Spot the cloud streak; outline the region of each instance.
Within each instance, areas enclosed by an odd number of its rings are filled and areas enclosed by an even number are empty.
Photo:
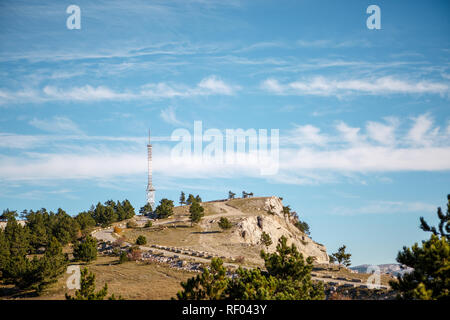
[[[108,100],[134,100],[151,99],[155,100],[173,98],[187,98],[199,96],[220,95],[234,95],[240,88],[239,86],[226,83],[225,81],[214,75],[202,79],[197,85],[191,87],[181,84],[175,84],[163,82],[155,83],[149,83],[142,86],[137,90],[132,90],[118,91],[106,86],[94,86],[88,85],[63,89],[58,87],[47,85],[40,91],[32,89],[13,92],[0,89],[0,104],[33,102],[40,103],[50,101],[66,101],[89,102]]]
[[[345,96],[353,94],[383,95],[394,94],[437,94],[443,96],[449,96],[449,85],[445,82],[419,81],[408,81],[399,79],[389,76],[372,79],[361,79],[339,80],[318,76],[302,81],[296,81],[284,83],[272,78],[267,79],[261,83],[261,88],[268,92],[283,95],[304,95],[327,96]]]
[[[335,123],[332,131],[325,131],[310,124],[298,125],[281,135],[279,163],[279,172],[274,176],[264,176],[260,175],[261,163],[253,154],[244,161],[229,164],[211,159],[203,159],[197,155],[184,160],[181,167],[178,159],[171,158],[171,150],[175,144],[165,137],[160,138],[154,148],[154,172],[160,176],[182,179],[190,178],[209,179],[215,178],[246,177],[270,180],[288,184],[306,184],[335,183],[346,177],[363,174],[414,171],[450,171],[450,127],[442,128],[435,125],[430,114],[423,114],[409,120],[410,125],[404,128],[399,119],[389,117],[383,122],[369,121],[362,127],[352,127],[342,121]],[[83,179],[106,179],[120,176],[145,175],[146,169],[145,138],[74,136],[66,136],[66,139],[79,138],[87,142],[128,141],[137,142],[133,146],[127,145],[100,147],[93,145],[86,147],[78,145],[71,150],[69,143],[64,143],[64,148],[53,153],[28,152],[18,156],[0,156],[0,179],[8,180]],[[0,139],[0,146],[24,148],[31,144],[53,142],[51,136],[45,136],[47,140],[29,136],[18,136],[1,134]],[[177,120],[170,108],[163,114],[167,121]],[[224,158],[230,156],[224,149]],[[204,142],[204,149],[210,143]],[[62,139],[58,134],[57,138]]]

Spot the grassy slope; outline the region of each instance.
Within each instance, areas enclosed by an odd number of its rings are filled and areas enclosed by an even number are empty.
[[[108,283],[108,291],[109,295],[113,293],[117,296],[121,295],[126,299],[150,300],[169,299],[176,296],[176,293],[181,289],[180,282],[196,275],[195,273],[173,269],[161,264],[145,264],[132,262],[128,262],[123,264],[116,264],[118,258],[114,257],[99,257],[97,260],[87,266],[89,270],[95,273],[96,277],[96,287],[97,291],[101,289],[105,283]],[[29,297],[29,299],[39,299],[52,300],[65,299],[65,293],[74,294],[74,290],[68,290],[65,285],[69,274],[63,274],[59,281],[46,289],[40,297]],[[0,298],[6,299],[15,297],[7,295]],[[0,284],[0,293],[2,288]],[[2,287],[7,289],[7,286]],[[7,292],[7,290],[2,291]]]

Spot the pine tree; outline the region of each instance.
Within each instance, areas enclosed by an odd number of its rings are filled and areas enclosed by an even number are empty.
[[[71,296],[66,293],[66,300],[104,300],[108,293],[108,286],[106,282],[102,289],[95,293],[96,286],[95,285],[95,274],[91,272],[88,273],[88,269],[84,268],[81,272],[80,285],[80,289],[75,291],[75,297]],[[107,299],[112,300],[116,300],[114,294]],[[119,296],[119,300],[123,298]]]
[[[62,253],[62,245],[54,236],[50,241],[43,257],[32,260],[31,266],[23,277],[22,287],[35,289],[38,294],[39,294],[49,285],[57,281],[58,277],[67,269],[68,259],[67,254]]]
[[[193,194],[189,194],[186,202],[187,205],[191,205],[194,201],[195,203],[195,198]]]
[[[139,212],[141,215],[145,215],[147,216],[151,215],[153,211],[151,206],[150,203],[146,203],[143,207],[140,208]]]
[[[190,215],[190,220],[192,224],[194,223],[198,223],[204,215],[204,208],[196,201],[194,201],[191,205],[189,209]]]
[[[259,269],[246,270],[240,267],[232,277],[227,277],[227,272],[221,259],[213,258],[209,269],[205,268],[202,274],[181,283],[183,290],[177,293],[177,298],[181,300],[224,299],[237,300],[241,299],[250,300],[266,300],[275,299],[279,300],[324,299],[324,293],[323,286],[320,282],[316,284],[311,281],[312,259],[304,260],[302,254],[298,252],[295,246],[288,247],[286,243],[287,239],[283,237],[279,239],[276,253],[268,254],[262,251],[261,255],[265,261],[265,266],[268,271],[264,272]]]
[[[53,227],[52,234],[57,238],[60,243],[64,245],[77,239],[78,231],[79,231],[79,227],[77,223],[74,218],[73,218],[60,208],[59,208],[57,212],[54,216],[55,220],[55,223]]]
[[[121,206],[123,209],[125,213],[124,217],[125,218],[121,220],[130,219],[135,216],[135,210],[131,203],[128,199],[126,199],[122,201]]]
[[[169,200],[165,198],[164,198],[160,200],[160,204],[156,207],[155,212],[158,218],[161,219],[166,218],[174,214],[173,213],[174,204],[172,200]]]
[[[180,283],[183,289],[184,290],[177,293],[177,298],[180,300],[217,300],[226,298],[226,290],[230,281],[226,276],[226,270],[223,266],[222,260],[218,258],[213,258],[211,261],[210,271],[206,267],[203,272],[203,273],[187,280],[188,281]]]
[[[437,230],[435,226],[430,227],[424,219],[423,217],[420,217],[420,221],[421,223],[420,228],[425,231],[427,232],[431,232],[435,235],[439,235],[445,237],[446,237],[448,241],[450,238],[450,194],[448,194],[447,197],[448,202],[447,203],[447,211],[445,215],[442,212],[441,206],[437,208],[437,214],[440,221]]]
[[[88,235],[85,239],[79,242],[74,248],[73,254],[75,259],[80,260],[85,262],[89,262],[96,259],[97,257],[97,240],[95,240],[92,236]]]
[[[94,227],[96,223],[92,216],[90,212],[83,211],[76,216],[75,219],[79,226],[82,231],[84,231],[91,227]]]
[[[221,217],[219,222],[218,224],[221,229],[226,230],[231,228],[232,226],[231,222],[225,217]]]
[[[261,239],[260,240],[262,244],[266,247],[268,247],[272,244],[272,240],[269,234],[265,232],[264,231],[261,235]]]
[[[117,220],[120,221],[127,219],[127,214],[125,210],[120,201],[117,201],[114,208],[115,211],[117,216]]]
[[[141,235],[137,237],[136,242],[137,245],[145,245],[147,242],[147,240],[145,236]]]
[[[185,194],[182,190],[181,193],[179,201],[180,205],[184,205],[186,202]]]
[[[343,265],[346,267],[350,266],[351,264],[351,259],[350,261],[351,254],[345,252],[346,248],[346,246],[344,245],[340,247],[337,252],[332,254],[332,255],[339,265]]]
[[[393,289],[399,292],[398,297],[404,299],[437,300],[448,300],[450,297],[450,252],[449,233],[450,197],[448,194],[447,214],[444,216],[438,207],[438,216],[440,220],[438,228],[429,226],[422,217],[420,219],[421,223],[420,228],[427,232],[432,232],[431,239],[422,242],[422,247],[415,243],[411,248],[405,247],[397,254],[397,261],[403,265],[413,268],[412,273],[406,273],[399,277],[398,281],[391,281],[390,284]]]

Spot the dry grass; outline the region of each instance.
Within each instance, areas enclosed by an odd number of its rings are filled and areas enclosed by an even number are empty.
[[[264,212],[262,208],[264,207],[267,197],[257,197],[253,198],[237,199],[232,199],[226,202],[226,204],[245,213],[250,214],[260,214]]]
[[[96,277],[96,289],[99,290],[103,287],[105,283],[108,283],[108,296],[113,293],[117,296],[121,295],[124,299],[145,300],[160,300],[169,299],[176,296],[176,293],[181,290],[180,282],[197,275],[194,273],[170,268],[162,264],[148,264],[132,262],[128,262],[123,264],[116,264],[118,258],[112,257],[99,257],[96,261],[86,266],[89,270],[95,273]],[[29,299],[48,300],[65,300],[65,293],[73,295],[75,290],[68,290],[65,285],[67,279],[69,275],[65,273],[59,280],[59,281],[44,291],[42,295],[38,297],[34,297]]]
[[[173,225],[169,225],[162,227],[156,226],[156,227],[137,229],[126,229],[123,234],[129,242],[134,243],[139,235],[142,235],[146,237],[148,245],[155,244],[167,246],[185,246],[199,243],[199,233],[201,230],[199,226],[195,225],[191,228],[190,223],[176,223]]]

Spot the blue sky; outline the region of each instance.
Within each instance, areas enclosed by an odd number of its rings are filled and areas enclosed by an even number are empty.
[[[137,209],[145,203],[147,129],[152,129],[154,156],[154,183],[158,200],[164,197],[177,200],[180,192],[199,194],[206,200],[224,198],[228,191],[251,191],[258,196],[280,195],[311,227],[313,239],[326,245],[329,254],[345,243],[353,256],[353,264],[394,262],[399,248],[428,237],[418,227],[420,215],[435,223],[436,206],[444,206],[450,183],[450,119],[449,114],[450,82],[449,3],[444,1],[332,1],[179,1],[39,1],[2,1],[0,7],[0,207],[19,210],[45,207],[51,210],[61,207],[73,214],[89,208],[94,202],[128,198]],[[194,121],[202,121],[203,129],[279,129],[280,145],[278,174],[263,176],[253,163],[226,166],[215,163],[172,163],[171,152],[176,144],[170,138],[174,130],[184,128],[193,133]],[[373,3],[381,8],[381,30],[368,30],[366,8]],[[81,8],[81,30],[68,30],[66,9],[72,3]]]

